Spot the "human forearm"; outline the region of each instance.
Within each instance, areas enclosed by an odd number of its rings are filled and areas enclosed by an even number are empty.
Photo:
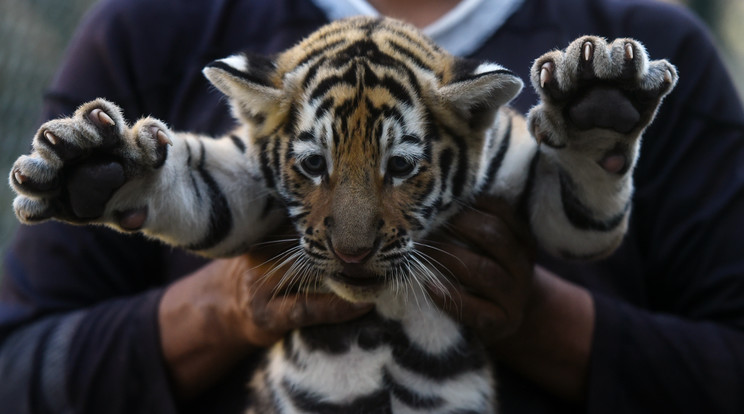
[[[257,350],[272,345],[292,329],[308,325],[336,323],[358,317],[372,309],[369,304],[351,304],[331,295],[303,292],[284,292],[279,278],[271,276],[272,272],[282,273],[270,259],[275,256],[270,252],[253,253],[232,259],[217,260],[173,284],[166,291],[159,306],[159,321],[163,354],[176,396],[182,399],[193,397],[220,378],[234,364]]]
[[[212,384],[234,364],[258,348],[250,344],[243,338],[239,329],[240,310],[233,293],[229,289],[238,289],[238,278],[233,276],[235,263],[230,261],[215,261],[187,277],[182,279],[168,287],[160,303],[158,314],[162,350],[175,394],[184,399],[196,395]]]
[[[12,382],[7,380],[0,388],[0,406],[9,412],[20,414],[29,414],[34,410],[49,410],[53,408],[65,411],[71,410],[69,395],[64,391],[68,385],[63,370],[65,358],[69,351],[71,339],[83,315],[83,311],[69,314],[57,315],[41,319],[18,329],[0,342],[0,371],[4,378],[13,378]],[[40,367],[41,375],[35,375],[34,367]]]
[[[667,412],[690,413],[744,413],[744,396],[741,392],[744,387],[744,334],[741,323],[741,313],[738,306],[732,306],[719,296],[714,300],[709,299],[696,307],[685,308],[687,316],[658,311],[653,312],[616,298],[594,293],[596,322],[587,396],[587,413],[607,413],[607,401],[613,401],[612,413],[652,413]],[[741,303],[741,295],[730,295],[734,303]]]
[[[21,414],[45,412],[106,413],[116,414],[134,412],[171,414],[177,411],[169,395],[168,386],[157,343],[157,333],[152,317],[160,296],[161,291],[150,291],[143,294],[104,302],[92,307],[68,312],[60,312],[18,327],[0,343],[0,377],[13,379],[0,386],[0,404],[4,411]]]
[[[529,301],[522,323],[515,333],[498,342],[491,348],[497,360],[551,392],[563,398],[575,401],[581,401],[585,398],[595,316],[592,295],[585,289],[560,278],[536,265],[533,286],[533,294]]]

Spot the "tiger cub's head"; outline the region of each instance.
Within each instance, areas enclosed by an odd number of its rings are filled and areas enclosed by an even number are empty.
[[[329,24],[274,59],[242,53],[214,62],[205,68],[205,74],[215,86],[230,97],[234,114],[246,127],[268,186],[283,200],[301,236],[301,250],[293,277],[313,287],[321,282],[348,300],[373,300],[383,289],[417,285],[434,276],[423,268],[428,262],[416,249],[416,242],[455,212],[462,203],[470,201],[479,184],[486,131],[493,125],[498,108],[516,96],[523,85],[519,78],[496,64],[476,63],[452,57],[411,26],[391,19],[353,18]]]

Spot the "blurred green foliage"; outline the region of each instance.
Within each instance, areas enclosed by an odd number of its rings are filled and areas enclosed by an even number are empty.
[[[66,45],[81,17],[94,0],[0,0],[0,181],[0,254],[4,253],[4,247],[9,241],[17,224],[11,205],[13,194],[7,182],[8,173],[13,162],[20,154],[28,152],[32,135],[38,127],[43,93],[63,55]]]

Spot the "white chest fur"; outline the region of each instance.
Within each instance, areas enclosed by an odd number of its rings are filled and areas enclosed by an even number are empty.
[[[456,323],[432,304],[422,298],[419,292],[418,300],[413,296],[382,295],[374,312],[359,320],[340,325],[315,327],[293,332],[289,337],[269,351],[267,364],[251,385],[255,387],[257,381],[265,381],[280,412],[368,412],[411,413],[466,412],[495,413],[494,379],[482,346]]]

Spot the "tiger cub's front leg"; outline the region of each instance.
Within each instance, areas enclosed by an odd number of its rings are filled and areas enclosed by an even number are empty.
[[[251,159],[250,147],[236,135],[215,139],[170,131],[164,123],[154,118],[143,118],[130,127],[117,106],[101,98],[81,106],[72,117],[49,121],[41,126],[34,138],[32,154],[19,157],[11,170],[10,183],[18,195],[14,201],[15,213],[23,223],[34,223],[52,218],[77,224],[100,223],[125,232],[139,231],[178,246],[210,256],[224,256],[238,253],[281,219],[282,214],[266,208],[269,198],[260,174]]]
[[[618,246],[626,230],[633,187],[631,174],[638,154],[641,135],[652,120],[662,99],[675,85],[678,77],[674,66],[664,60],[650,61],[643,46],[632,39],[618,39],[610,43],[599,37],[587,36],[573,41],[566,50],[549,52],[536,60],[531,71],[532,84],[541,96],[542,102],[530,111],[527,127],[540,146],[536,161],[532,163],[534,182],[528,198],[531,226],[537,238],[548,251],[562,257],[588,259],[606,256]]]

